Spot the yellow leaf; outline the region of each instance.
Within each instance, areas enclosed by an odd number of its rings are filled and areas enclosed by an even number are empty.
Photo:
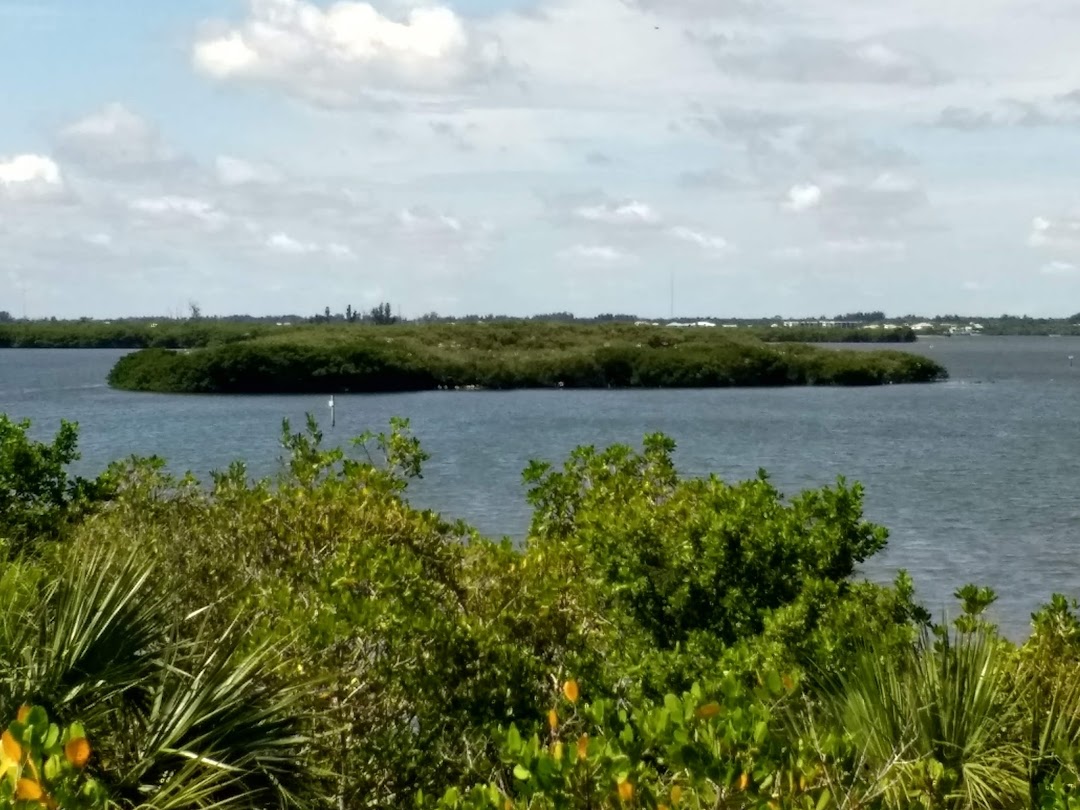
[[[4,757],[17,763],[21,763],[23,755],[21,746],[8,729],[0,735],[0,744]]]
[[[564,683],[562,688],[565,698],[571,703],[576,703],[579,697],[579,688],[576,680],[570,679]]]
[[[628,802],[632,801],[634,794],[634,787],[629,781],[624,779],[618,782],[618,793],[619,797],[622,802]]]
[[[553,756],[557,761],[561,761],[563,757],[564,751],[564,747],[562,742],[558,742],[554,744],[553,752]]]
[[[578,739],[576,748],[578,759],[582,760],[587,759],[589,739],[587,734],[582,734]]]
[[[750,781],[749,773],[743,772],[740,777],[738,783],[738,789],[741,791],[745,791],[749,785]]]
[[[23,704],[18,710],[16,720],[20,723],[25,723],[27,720],[31,711],[31,706]]]
[[[670,798],[673,805],[678,805],[681,799],[682,793],[682,789],[678,784],[672,787],[670,794]]]
[[[17,781],[16,794],[17,800],[34,801],[41,801],[44,795],[44,792],[39,783],[31,779],[21,778]]]
[[[709,719],[716,716],[720,713],[721,709],[720,705],[715,702],[711,702],[700,707],[696,710],[695,715],[698,719]]]
[[[89,759],[91,751],[90,745],[85,737],[78,737],[70,740],[64,747],[65,756],[69,762],[77,768],[83,768]]]
[[[553,708],[548,711],[547,719],[549,727],[552,731],[556,731],[558,724],[558,715],[555,709]]]

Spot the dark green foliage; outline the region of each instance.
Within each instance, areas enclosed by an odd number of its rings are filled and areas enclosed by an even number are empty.
[[[543,324],[488,324],[480,325],[307,330],[193,351],[146,350],[123,357],[110,374],[110,385],[131,390],[202,393],[383,392],[475,387],[489,389],[532,388],[687,388],[801,385],[866,385],[932,381],[944,377],[945,371],[930,359],[893,352],[842,352],[801,345],[769,346],[749,338],[736,339],[713,330],[681,331],[618,324],[590,327]]]
[[[211,322],[201,319],[194,321],[164,321],[154,325],[144,322],[108,322],[96,321],[74,322],[57,322],[23,321],[0,324],[0,348],[102,348],[125,349],[148,348],[185,348],[202,347],[245,340],[271,331],[273,327],[262,324]]]
[[[69,475],[67,467],[79,457],[77,450],[78,424],[63,421],[58,432],[51,442],[34,441],[28,434],[31,426],[29,421],[16,422],[0,412],[0,543],[7,545],[8,550],[18,552],[32,541],[57,538],[63,535],[68,526],[82,517],[98,503],[110,496],[111,489],[107,475],[95,480]]]
[[[901,327],[887,330],[882,329],[820,327],[803,327],[765,328],[757,327],[749,330],[763,341],[772,342],[835,343],[910,343],[917,339],[916,333],[908,327]]]

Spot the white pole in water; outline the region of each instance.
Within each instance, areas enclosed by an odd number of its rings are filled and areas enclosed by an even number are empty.
[[[331,395],[328,405],[330,410],[331,420],[331,427],[334,427],[336,425],[336,421],[335,404],[334,397],[335,396]]]
[[[1068,358],[1070,367],[1074,366],[1073,365],[1074,356],[1069,354]]]

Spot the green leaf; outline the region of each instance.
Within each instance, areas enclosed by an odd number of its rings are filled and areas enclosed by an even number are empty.
[[[516,753],[521,749],[522,741],[520,733],[515,725],[511,725],[509,730],[507,733],[506,744],[507,750],[512,753]]]
[[[62,759],[58,756],[51,756],[45,761],[44,771],[45,779],[50,782],[55,781],[59,776],[61,772],[61,765]]]
[[[776,671],[769,671],[767,674],[765,679],[768,690],[774,697],[778,697],[784,693],[782,678]]]
[[[753,736],[755,742],[760,745],[768,738],[768,724],[764,721],[760,721],[755,724]]]
[[[514,765],[513,773],[516,778],[521,781],[528,781],[531,777],[531,773],[527,768],[520,764]]]

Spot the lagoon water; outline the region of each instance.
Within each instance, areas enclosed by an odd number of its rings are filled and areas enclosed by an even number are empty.
[[[662,430],[678,441],[677,463],[684,474],[714,473],[733,481],[765,468],[784,493],[833,482],[840,474],[865,484],[867,516],[891,530],[889,549],[863,566],[866,576],[883,581],[904,567],[913,575],[923,602],[935,612],[954,611],[953,590],[966,582],[992,585],[1001,594],[994,616],[1011,637],[1025,635],[1031,613],[1054,592],[1080,596],[1080,338],[929,338],[905,349],[933,356],[949,368],[952,380],[944,384],[874,388],[668,391],[545,391],[438,393],[337,397],[337,427],[330,431],[325,396],[203,397],[112,392],[104,381],[121,350],[0,350],[0,412],[33,419],[37,436],[48,435],[63,417],[81,422],[81,472],[95,472],[114,459],[134,454],[164,456],[175,471],[201,475],[243,458],[256,476],[273,472],[280,454],[278,439],[283,416],[300,426],[306,411],[319,415],[331,440],[343,440],[364,430],[384,428],[392,415],[407,416],[431,457],[423,480],[409,490],[413,502],[471,522],[487,534],[522,537],[530,519],[519,474],[531,457],[559,461],[577,444],[639,443],[643,433]]]

